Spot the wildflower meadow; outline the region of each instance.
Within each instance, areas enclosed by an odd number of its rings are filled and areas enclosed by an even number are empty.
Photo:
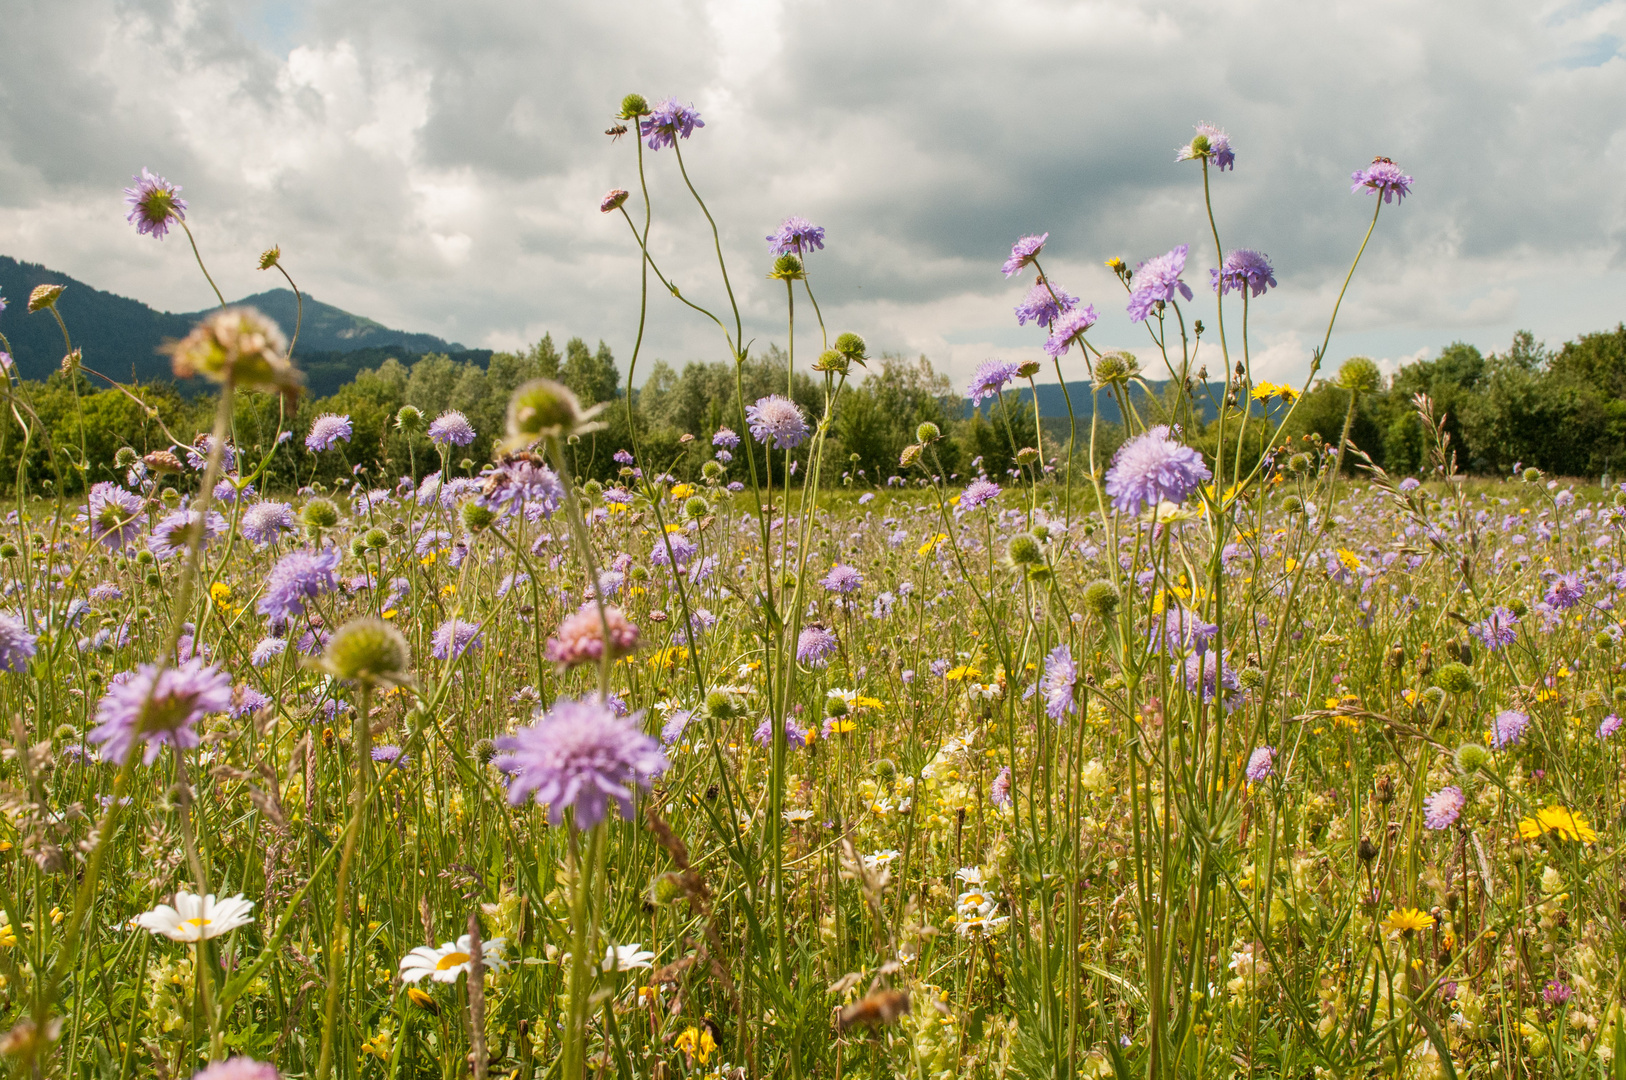
[[[654,319],[708,326],[731,376],[716,424],[652,446],[633,414],[638,347],[620,392],[590,403],[549,377],[519,384],[498,431],[405,405],[390,417],[388,466],[316,473],[360,437],[357,418],[333,411],[299,421],[298,329],[225,304],[168,348],[177,378],[207,379],[212,427],[196,433],[131,387],[101,376],[162,438],[92,455],[81,423],[42,424],[25,383],[7,374],[0,457],[18,462],[0,532],[0,698],[6,725],[0,775],[0,1050],[16,1076],[102,1080],[741,1078],[1626,1077],[1620,711],[1626,704],[1616,597],[1626,590],[1626,490],[1524,470],[1465,476],[1443,412],[1424,394],[1411,401],[1426,458],[1416,475],[1390,475],[1350,435],[1381,378],[1372,361],[1327,356],[1339,305],[1373,268],[1366,242],[1405,207],[1415,179],[1388,158],[1351,164],[1349,267],[1303,385],[1254,380],[1247,320],[1278,284],[1270,260],[1225,233],[1225,182],[1248,154],[1208,123],[1173,155],[1221,265],[1196,267],[1188,243],[1111,266],[1122,294],[1076,299],[1043,266],[1063,235],[1026,235],[988,259],[1051,364],[986,361],[952,404],[984,410],[1003,455],[950,462],[943,425],[923,420],[884,476],[848,469],[831,432],[877,360],[857,328],[826,326],[816,299],[825,229],[789,216],[751,267],[732,265],[685,156],[705,153],[706,121],[687,104],[627,96],[616,120],[628,188],[604,196],[601,220],[640,260],[623,287],[639,346]],[[127,191],[130,224],[208,274],[208,209],[144,168]],[[717,238],[714,280],[679,285],[662,272],[660,221],[698,212]],[[771,354],[749,338],[734,292],[748,273],[784,284],[784,334]],[[95,372],[46,285],[4,315],[58,323],[70,373]],[[1139,353],[1097,349],[1091,329],[1108,304],[1122,304],[1147,336]],[[1341,436],[1307,434],[1294,417],[1313,384],[1339,396]],[[1037,378],[1090,388],[1058,428],[1037,415]],[[596,437],[616,424],[629,440],[605,475],[585,463]],[[297,259],[271,248],[259,264],[294,285]],[[245,402],[271,429],[242,429]]]

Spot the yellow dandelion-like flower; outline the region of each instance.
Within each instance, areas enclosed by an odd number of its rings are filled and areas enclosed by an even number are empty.
[[[926,540],[917,550],[917,557],[925,558],[940,544],[948,540],[948,535],[945,533],[938,533]]]
[[[680,501],[688,498],[695,494],[696,490],[695,485],[688,483],[680,483],[673,486],[670,493],[673,501]]]
[[[1250,396],[1256,401],[1265,401],[1277,395],[1280,389],[1277,385],[1268,381],[1264,381],[1254,385]]]
[[[1385,919],[1382,925],[1385,931],[1391,933],[1409,933],[1427,929],[1436,924],[1433,916],[1416,908],[1395,908]]]
[[[979,677],[982,673],[977,669],[969,665],[960,665],[949,670],[944,677],[947,682],[957,682]]]
[[[674,1042],[675,1048],[691,1058],[697,1059],[704,1064],[716,1049],[716,1043],[709,1029],[690,1026],[678,1035]]]
[[[1534,818],[1523,819],[1519,826],[1520,833],[1525,839],[1534,840],[1547,833],[1555,833],[1565,839],[1590,844],[1597,842],[1598,835],[1583,814],[1558,805],[1541,809]]]
[[[1354,552],[1347,549],[1338,549],[1337,556],[1340,562],[1348,569],[1352,571],[1360,569],[1361,565],[1361,560]]]

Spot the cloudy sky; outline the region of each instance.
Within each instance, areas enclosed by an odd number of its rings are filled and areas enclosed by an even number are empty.
[[[715,215],[749,338],[784,342],[784,299],[762,240],[786,214],[803,214],[828,230],[809,268],[830,329],[860,331],[875,349],[925,354],[960,379],[987,356],[1035,356],[1042,336],[1011,316],[1024,287],[997,272],[1009,244],[1024,232],[1049,231],[1049,274],[1104,313],[1093,339],[1101,346],[1144,346],[1103,259],[1140,260],[1190,242],[1194,285],[1214,263],[1197,166],[1172,160],[1198,120],[1229,129],[1238,164],[1213,184],[1223,243],[1267,252],[1281,286],[1251,308],[1256,375],[1301,378],[1373,208],[1370,196],[1349,193],[1349,172],[1384,154],[1417,178],[1412,198],[1384,210],[1336,326],[1330,360],[1365,352],[1392,366],[1458,338],[1498,349],[1521,327],[1553,344],[1626,316],[1626,2],[1195,0],[796,0],[60,0],[11,6],[0,41],[0,250],[169,310],[199,310],[211,297],[178,235],[157,243],[125,224],[120,190],[143,165],[182,185],[203,253],[230,298],[275,284],[253,267],[259,250],[277,242],[298,282],[316,297],[395,326],[489,347],[516,347],[549,332],[607,340],[624,364],[635,335],[639,258],[623,221],[596,208],[609,187],[637,188],[636,146],[602,134],[626,91],[692,102],[706,122],[682,148],[689,175]],[[670,150],[644,155],[656,215],[651,249],[684,293],[718,310],[726,306],[708,231]],[[724,357],[716,330],[667,296],[654,296],[645,360]],[[1195,314],[1212,323],[1212,300],[1199,291]]]

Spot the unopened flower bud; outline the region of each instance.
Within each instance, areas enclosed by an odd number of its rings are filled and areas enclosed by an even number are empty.
[[[935,441],[941,437],[941,429],[937,424],[926,420],[917,426],[916,436],[919,443],[925,444]]]
[[[602,213],[609,213],[623,206],[629,197],[629,192],[624,189],[615,188],[605,194],[601,200],[600,209]]]
[[[316,530],[332,529],[340,522],[340,515],[337,507],[331,500],[324,498],[316,498],[309,501],[302,510],[301,515],[302,520],[307,527]]]
[[[507,435],[502,448],[510,452],[520,450],[546,437],[558,437],[595,430],[602,425],[590,421],[603,408],[599,404],[584,410],[573,392],[561,384],[550,379],[534,379],[520,386],[510,398],[507,416]]]
[[[1434,674],[1434,684],[1450,694],[1459,695],[1470,694],[1478,688],[1470,670],[1462,663],[1454,661],[1443,665]]]
[[[145,465],[154,472],[162,474],[177,474],[183,471],[184,466],[176,455],[166,449],[148,453],[142,459]]]
[[[1471,775],[1477,772],[1488,764],[1490,760],[1490,752],[1483,744],[1468,742],[1459,746],[1455,754],[1455,762],[1459,771],[1466,775]]]
[[[708,714],[715,719],[724,720],[732,718],[738,714],[737,704],[731,695],[724,691],[718,690],[712,690],[705,699],[705,708]]]
[[[27,309],[29,313],[34,313],[54,307],[58,299],[66,287],[60,284],[43,284],[33,289],[28,300]]]
[[[1031,467],[1039,461],[1040,454],[1037,449],[1030,447],[1023,447],[1016,455],[1016,459],[1018,463],[1025,467]]]
[[[833,347],[851,360],[860,361],[867,359],[867,346],[865,341],[859,334],[847,332],[838,336]]]
[[[772,279],[789,281],[802,279],[806,276],[801,262],[795,255],[785,254],[777,257],[768,276]]]
[[[1086,587],[1082,596],[1083,607],[1096,618],[1104,620],[1116,612],[1121,602],[1121,597],[1116,587],[1109,581],[1103,579],[1095,581]]]
[[[462,504],[460,508],[460,519],[465,529],[471,532],[480,532],[490,527],[496,519],[495,511],[474,501],[469,501]]]
[[[1038,541],[1030,535],[1024,534],[1018,534],[1009,541],[1007,552],[1008,559],[1015,565],[1028,565],[1037,564],[1043,561],[1043,553]]]
[[[425,429],[425,419],[423,413],[415,407],[410,405],[404,405],[398,410],[395,420],[395,425],[397,429],[409,434],[415,434]]]
[[[1030,378],[1039,373],[1042,368],[1039,362],[1030,360],[1021,363],[1016,370],[1017,377],[1022,378]]]
[[[814,371],[846,374],[850,369],[850,360],[845,354],[833,349],[823,351],[812,366]]]
[[[918,462],[923,451],[923,447],[918,444],[911,444],[904,449],[900,456],[899,463],[901,468],[907,468]]]
[[[620,119],[631,119],[650,114],[651,110],[646,98],[642,94],[633,93],[625,96],[622,101],[619,114]]]
[[[412,681],[409,649],[403,636],[389,623],[375,617],[364,617],[344,623],[328,642],[318,667],[337,678],[369,685],[408,685]]]

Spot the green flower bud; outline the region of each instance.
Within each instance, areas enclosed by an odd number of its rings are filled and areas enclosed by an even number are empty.
[[[1514,599],[1507,605],[1510,611],[1517,617],[1523,618],[1529,611],[1528,605],[1521,599]]]
[[[1018,463],[1025,467],[1030,467],[1036,464],[1039,460],[1040,456],[1039,452],[1036,448],[1028,447],[1023,447],[1016,455],[1016,459]]]
[[[1029,565],[1041,563],[1043,559],[1043,554],[1039,543],[1032,535],[1018,534],[1011,539],[1006,554],[1013,565]]]
[[[590,479],[582,487],[583,494],[592,499],[597,498],[602,492],[603,488],[599,481]]]
[[[685,895],[685,891],[681,882],[677,875],[672,873],[662,873],[656,877],[652,883],[650,894],[652,902],[658,905],[665,905],[677,900]]]
[[[1289,470],[1296,473],[1303,473],[1309,471],[1311,467],[1311,460],[1308,454],[1302,452],[1293,454],[1289,459],[1288,464]]]
[[[1283,511],[1288,514],[1296,514],[1303,511],[1303,501],[1298,495],[1288,495],[1282,501],[1281,506]]]
[[[373,617],[362,617],[342,625],[329,641],[317,666],[337,678],[367,685],[408,686],[412,681],[409,649],[403,636],[389,623]]]
[[[487,738],[482,738],[477,740],[471,749],[476,760],[483,766],[488,765],[495,755],[496,751],[493,739]]]
[[[166,507],[172,510],[179,506],[181,499],[179,492],[175,489],[171,487],[166,487],[161,491],[160,498]]]
[[[1601,631],[1596,634],[1594,641],[1595,647],[1601,650],[1609,650],[1613,648],[1615,644],[1615,640],[1611,635],[1606,632]]]
[[[1266,681],[1266,673],[1260,668],[1256,666],[1249,666],[1242,669],[1238,674],[1239,683],[1244,689],[1253,690],[1262,688]]]
[[[846,374],[850,369],[850,359],[839,351],[832,349],[823,351],[812,366],[814,371]]]
[[[162,578],[160,574],[156,572],[149,572],[145,578],[145,583],[148,587],[156,589],[162,587]]]
[[[307,527],[314,530],[330,529],[338,525],[341,517],[337,506],[328,498],[316,498],[309,501],[302,510],[301,515],[302,520]]]
[[[143,566],[152,565],[155,561],[155,556],[148,550],[143,549],[138,551],[136,557],[137,564]]]
[[[719,720],[726,720],[738,715],[738,706],[733,697],[725,691],[713,690],[707,696],[705,700],[705,709],[710,716]]]
[[[460,518],[464,528],[471,532],[480,532],[490,527],[496,519],[496,513],[492,510],[473,501],[462,503],[460,510]]]
[[[859,334],[848,332],[839,335],[834,344],[835,349],[851,360],[862,361],[867,359],[867,346],[865,341]]]
[[[689,498],[684,504],[683,511],[686,518],[690,520],[698,520],[710,512],[710,507],[705,499],[697,495]]]
[[[584,410],[575,394],[560,383],[547,379],[534,379],[520,386],[511,397],[507,413],[507,436],[501,448],[510,452],[523,449],[546,437],[561,437],[594,430],[602,426],[591,420],[603,408],[600,404]]]
[[[785,254],[776,258],[773,267],[768,276],[772,279],[788,281],[804,279],[805,275],[801,261],[795,255]]]
[[[1138,359],[1131,353],[1120,351],[1114,351],[1104,354],[1098,358],[1094,366],[1095,380],[1098,385],[1123,383],[1138,373],[1139,367]]]
[[[1378,390],[1382,383],[1381,372],[1373,361],[1365,357],[1353,357],[1342,363],[1337,376],[1337,384],[1344,389],[1359,392],[1372,392]]]
[[[374,528],[367,531],[363,538],[367,547],[374,550],[382,550],[388,547],[390,542],[389,535],[383,528]]]
[[[1474,774],[1487,765],[1491,757],[1490,752],[1483,744],[1468,742],[1459,746],[1455,754],[1455,763],[1459,771],[1466,775]]]
[[[126,470],[132,467],[140,458],[131,447],[125,446],[119,448],[115,455],[114,462],[115,467],[122,470]]]
[[[714,460],[707,460],[702,467],[702,475],[705,480],[713,482],[717,480],[723,475],[725,470],[721,463]]]
[[[1115,613],[1121,602],[1121,597],[1116,587],[1109,581],[1103,579],[1095,581],[1086,587],[1082,596],[1082,604],[1086,611],[1104,621]]]
[[[839,695],[830,695],[825,702],[825,714],[830,717],[841,717],[848,715],[849,709],[847,701]]]
[[[923,446],[919,444],[911,444],[904,449],[900,455],[899,463],[901,468],[909,468],[918,462],[923,452]]]
[[[632,93],[624,97],[620,105],[619,119],[634,119],[651,113],[651,109],[646,98],[642,94]]]
[[[358,560],[363,559],[366,555],[368,549],[364,538],[360,536],[352,537],[349,548],[351,555]]]
[[[1038,374],[1042,367],[1039,362],[1030,360],[1020,364],[1016,372],[1017,377],[1022,378],[1030,378]]]
[[[1435,685],[1450,694],[1463,695],[1474,692],[1478,687],[1470,670],[1464,664],[1454,661],[1441,666],[1434,674]]]
[[[8,541],[0,544],[0,559],[16,559],[20,553],[16,545]],[[142,552],[142,553],[150,556],[150,552]]]
[[[916,431],[917,441],[922,444],[934,442],[941,437],[941,428],[935,423],[928,420],[919,424]]]
[[[414,406],[408,405],[403,405],[396,414],[395,423],[396,428],[407,434],[415,434],[425,429],[425,418],[422,412]]]

